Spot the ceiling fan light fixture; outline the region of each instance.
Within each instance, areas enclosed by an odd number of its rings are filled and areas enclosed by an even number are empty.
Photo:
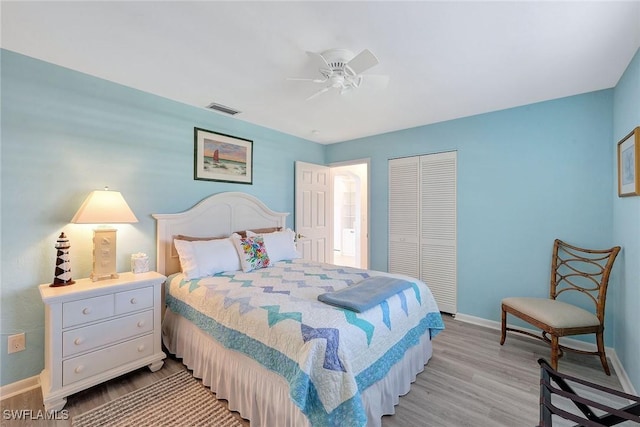
[[[378,59],[367,49],[365,49],[357,55],[346,49],[331,49],[318,53],[307,51],[307,53],[317,67],[317,70],[324,79],[312,78],[288,78],[291,80],[308,81],[314,83],[320,83],[325,86],[306,99],[308,100],[312,99],[332,89],[336,89],[341,94],[345,93],[361,86],[364,78],[361,73],[373,67],[379,63]]]

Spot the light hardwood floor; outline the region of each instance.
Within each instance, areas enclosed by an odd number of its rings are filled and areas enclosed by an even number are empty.
[[[465,426],[482,427],[505,427],[536,426],[538,421],[539,369],[537,362],[538,357],[548,357],[548,347],[542,342],[513,334],[508,335],[504,346],[499,346],[499,331],[458,321],[445,316],[446,330],[433,339],[434,356],[412,386],[411,391],[400,399],[395,415],[383,417],[382,427],[461,427]],[[153,383],[166,376],[185,368],[179,360],[169,357],[162,369],[154,373],[144,368],[71,396],[65,408],[69,413],[69,421],[13,421],[2,419],[2,426],[68,426],[72,417],[137,389]],[[597,357],[568,354],[560,360],[560,371],[621,390],[620,383],[614,372],[610,378],[605,375]],[[12,410],[31,409],[34,413],[42,408],[42,398],[39,388],[2,401],[1,409],[4,415],[6,409]]]

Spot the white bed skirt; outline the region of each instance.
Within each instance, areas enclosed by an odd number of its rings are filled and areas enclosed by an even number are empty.
[[[269,370],[243,354],[236,351],[227,349],[186,319],[167,308],[165,314],[162,327],[163,342],[170,352],[183,359],[183,363],[193,372],[194,377],[202,379],[203,384],[216,393],[218,399],[228,400],[229,409],[239,412],[242,417],[250,420],[252,427],[293,427],[308,426],[309,422],[296,405],[290,400],[288,383],[279,375]],[[431,357],[433,348],[427,331],[423,336],[419,344],[408,350],[404,358],[393,367],[388,375],[368,388],[362,393],[363,403],[367,414],[368,426],[381,426],[381,416],[395,413],[394,406],[399,403],[399,397],[409,392],[411,385]]]

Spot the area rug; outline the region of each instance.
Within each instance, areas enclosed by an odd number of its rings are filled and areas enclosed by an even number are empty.
[[[206,388],[186,371],[180,371],[153,384],[122,396],[119,398],[72,418],[72,427],[120,426],[144,427],[173,426],[204,426],[227,427],[242,427],[242,423],[216,399],[212,392]]]

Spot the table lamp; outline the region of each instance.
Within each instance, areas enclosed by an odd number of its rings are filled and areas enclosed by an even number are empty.
[[[100,224],[102,225],[94,229],[93,242],[93,269],[90,277],[92,281],[111,278],[118,278],[116,267],[116,229],[102,224],[133,223],[139,222],[119,191],[110,191],[106,186],[104,190],[98,190],[91,192],[72,219],[70,223],[83,224]]]

